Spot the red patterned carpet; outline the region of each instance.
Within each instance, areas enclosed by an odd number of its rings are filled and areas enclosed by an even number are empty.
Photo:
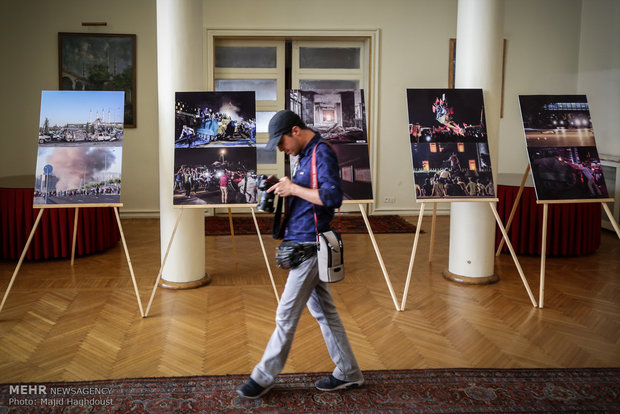
[[[415,233],[416,226],[408,222],[401,217],[396,215],[384,215],[382,216],[369,216],[369,222],[374,233]],[[230,226],[228,216],[214,216],[205,218],[205,235],[230,235]],[[341,216],[340,220],[342,233],[366,233],[367,229],[361,214],[352,214],[346,213]],[[233,221],[234,233],[237,235],[252,234],[256,234],[256,229],[252,217],[239,217],[233,216]],[[273,216],[260,214],[257,219],[262,234],[271,234],[273,221]],[[336,216],[332,222],[332,227],[338,230],[338,217]]]
[[[314,388],[313,382],[326,373],[296,374],[284,374],[279,377],[274,388],[260,400],[243,400],[234,390],[246,380],[247,375],[131,379],[66,383],[0,384],[0,413],[258,413],[485,413],[616,412],[620,412],[620,368],[594,368],[589,369],[439,369],[383,371],[365,371],[365,385],[359,389],[329,393],[321,392]]]

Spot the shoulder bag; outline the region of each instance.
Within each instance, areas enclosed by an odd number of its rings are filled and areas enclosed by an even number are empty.
[[[343,246],[340,231],[331,230],[319,233],[316,212],[314,210],[314,215],[317,238],[317,254],[319,275],[319,279],[324,282],[331,283],[341,281],[345,275],[344,267]],[[319,142],[313,149],[311,165],[311,189],[318,189],[318,177],[316,163],[316,148],[322,143],[328,144],[324,142]],[[339,223],[339,230],[342,228]]]

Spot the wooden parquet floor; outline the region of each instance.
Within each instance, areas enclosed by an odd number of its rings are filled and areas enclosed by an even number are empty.
[[[249,373],[260,358],[273,327],[276,303],[256,236],[208,236],[206,242],[207,271],[212,277],[212,284],[198,289],[179,291],[159,289],[148,318],[141,319],[121,244],[101,254],[77,258],[73,268],[67,260],[24,263],[0,317],[0,383],[85,380],[137,377]],[[502,280],[494,285],[466,286],[444,280],[440,273],[447,267],[448,253],[449,217],[438,217],[433,263],[428,262],[430,219],[424,221],[406,311],[396,312],[368,235],[345,235],[347,279],[331,289],[362,370],[456,367],[589,367],[620,366],[620,242],[612,232],[604,231],[600,249],[590,256],[567,258],[548,257],[544,309],[533,308],[509,254],[496,259],[496,272]],[[124,231],[145,308],[159,267],[159,235],[158,220],[123,220]],[[284,372],[329,371],[333,368],[319,330],[309,313],[305,310]],[[400,303],[414,234],[375,235]],[[538,296],[539,257],[519,257],[533,292]],[[0,261],[0,285],[3,295],[16,263]],[[287,274],[271,263],[280,293]],[[272,252],[277,242],[265,236],[266,249]]]

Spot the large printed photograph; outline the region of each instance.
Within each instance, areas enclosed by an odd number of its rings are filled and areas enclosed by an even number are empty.
[[[257,165],[255,92],[177,92],[175,104],[175,140],[173,205],[194,206],[256,204]]]
[[[588,103],[585,95],[520,95],[519,99],[531,171],[538,200],[560,200],[602,198],[609,197],[595,141]]]
[[[410,143],[435,142],[487,142],[488,140],[485,122],[483,95],[481,89],[407,89]]]
[[[124,121],[123,96],[124,92],[112,91],[42,91],[38,141],[40,147],[55,147],[87,145],[96,147],[103,146],[122,146],[124,132],[123,119]]]
[[[34,205],[67,204],[120,204],[124,111],[123,107],[124,91],[42,91],[38,141],[37,159],[35,172]]]
[[[287,109],[291,110],[299,115],[307,127],[319,133],[332,147],[336,153],[339,165],[344,200],[373,200],[372,190],[364,98],[364,91],[359,89],[317,89],[315,90],[288,90],[286,103]]]
[[[495,198],[495,193],[485,120],[482,89],[407,89],[407,96],[409,123],[409,140],[411,148],[415,191],[415,199],[462,198]]]
[[[251,147],[256,146],[256,105],[254,92],[177,92],[175,106],[175,148],[197,148],[242,146]]]
[[[177,149],[175,153],[173,205],[192,205],[196,206],[223,205],[256,204],[257,180],[256,147],[233,147],[231,148],[219,148]]]

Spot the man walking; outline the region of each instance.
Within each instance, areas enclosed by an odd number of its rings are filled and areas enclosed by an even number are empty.
[[[296,328],[304,306],[308,307],[309,311],[319,324],[330,356],[336,366],[332,374],[315,382],[316,389],[327,391],[358,387],[363,384],[363,376],[355,358],[343,325],[333,301],[328,284],[319,280],[316,250],[316,232],[328,231],[335,209],[341,205],[343,195],[340,183],[338,162],[334,151],[326,144],[318,145],[321,140],[320,134],[308,129],[298,115],[291,111],[285,110],[277,113],[269,123],[269,141],[265,148],[270,150],[276,147],[288,155],[300,156],[292,179],[285,177],[267,190],[287,199],[289,208],[289,218],[284,237],[285,241],[298,243],[305,253],[305,260],[291,269],[276,312],[276,326],[260,361],[253,370],[248,381],[236,391],[243,397],[254,399],[263,395],[272,387],[276,377],[283,369],[291,347]],[[317,189],[311,189],[311,167],[312,153],[316,146]],[[315,225],[314,212],[318,221]]]

